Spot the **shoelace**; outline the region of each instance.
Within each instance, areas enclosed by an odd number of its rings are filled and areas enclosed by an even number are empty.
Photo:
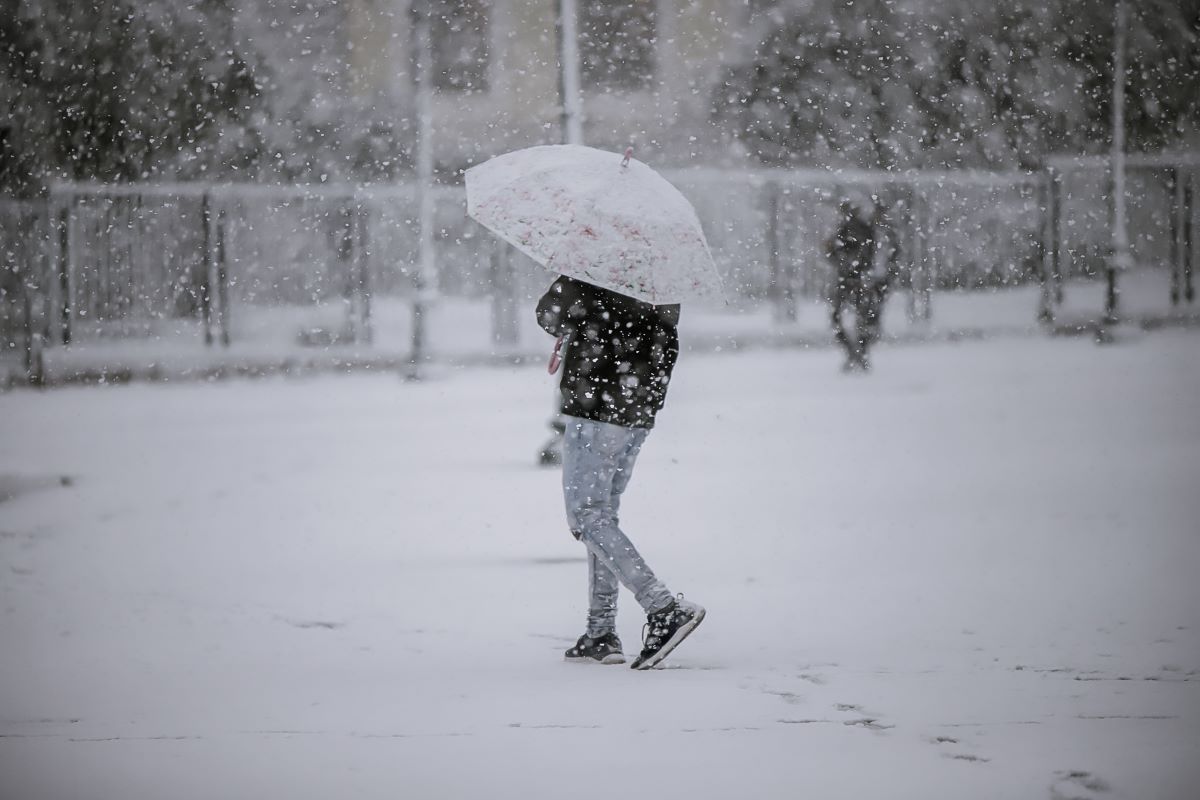
[[[663,615],[674,614],[678,609],[679,603],[684,600],[684,596],[681,592],[675,596],[674,603],[662,612],[659,613]],[[655,635],[650,631],[651,625],[649,619],[643,624],[642,641],[644,647],[648,645],[649,641],[648,631],[651,635]],[[657,614],[652,616],[659,616]],[[665,627],[662,629],[665,631]]]

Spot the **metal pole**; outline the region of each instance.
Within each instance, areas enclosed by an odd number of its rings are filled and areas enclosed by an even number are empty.
[[[1115,13],[1114,50],[1112,139],[1113,207],[1112,254],[1107,269],[1107,283],[1105,317],[1107,322],[1116,322],[1118,313],[1117,271],[1128,269],[1131,263],[1126,217],[1125,194],[1125,124],[1124,117],[1126,61],[1125,50],[1127,19],[1125,0],[1117,0]]]
[[[412,341],[407,379],[414,380],[420,379],[420,365],[427,359],[426,346],[426,318],[435,272],[433,241],[434,210],[432,189],[433,171],[432,111],[432,51],[430,27],[430,11],[427,2],[420,2],[414,7],[417,11],[416,31],[418,55],[416,74],[417,92],[416,97],[418,125],[417,173],[419,242],[417,268],[414,281],[414,297],[412,307]]]
[[[578,41],[578,8],[576,0],[560,0],[560,46],[563,142],[567,144],[583,144],[583,118]]]
[[[583,145],[583,117],[578,40],[578,9],[577,0],[559,0],[558,10],[559,48],[559,85],[562,106],[561,125],[563,144]],[[554,398],[554,410],[549,421],[552,434],[539,453],[538,464],[546,466],[562,464],[563,433],[565,429],[565,421],[558,410],[559,400],[557,389]]]

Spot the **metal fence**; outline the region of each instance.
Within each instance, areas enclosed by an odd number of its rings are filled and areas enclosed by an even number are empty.
[[[839,202],[846,199],[864,209],[879,208],[878,229],[891,246],[878,248],[878,258],[892,258],[891,268],[908,295],[909,318],[930,318],[932,293],[937,289],[1018,286],[1037,279],[1040,272],[1045,185],[1041,174],[1013,173],[931,172],[902,174],[858,171],[793,170],[728,173],[716,171],[680,173],[675,180],[696,204],[714,253],[739,295],[751,301],[770,300],[784,319],[794,318],[796,298],[825,297],[833,274],[824,253],[826,240],[837,227]]]
[[[1195,243],[1200,233],[1200,205],[1196,201],[1200,178],[1200,153],[1132,154],[1126,157],[1126,185],[1128,228],[1133,262],[1167,269],[1170,276],[1170,303],[1174,306],[1195,301],[1194,276],[1197,264]],[[1044,272],[1048,296],[1043,305],[1061,304],[1063,282],[1073,277],[1094,277],[1104,269],[1110,257],[1111,233],[1110,201],[1112,180],[1108,158],[1071,156],[1049,159],[1046,165],[1046,247]]]
[[[338,323],[308,332],[323,343],[371,344],[378,300],[416,298],[418,281],[418,196],[414,186],[285,186],[188,184],[105,186],[62,184],[37,201],[0,200],[0,338],[8,350],[21,349],[31,376],[37,376],[40,348],[106,337],[150,337],[182,330],[213,346],[228,345],[235,334],[230,320],[275,309],[335,304],[344,311]],[[742,310],[770,305],[780,320],[794,319],[800,299],[824,297],[831,277],[823,246],[837,224],[838,204],[844,199],[881,209],[880,227],[890,233],[892,269],[906,296],[909,319],[929,319],[935,290],[1043,284],[1041,316],[1052,316],[1066,279],[1092,274],[1107,255],[1108,179],[1104,163],[1060,160],[1041,173],[686,170],[667,175],[695,204],[734,306]],[[493,340],[515,342],[519,301],[545,281],[544,273],[466,218],[462,188],[434,189],[437,294],[489,300]],[[1165,265],[1172,269],[1173,302],[1191,302],[1197,220],[1197,158],[1192,156],[1161,160],[1130,158],[1134,256],[1142,264]]]

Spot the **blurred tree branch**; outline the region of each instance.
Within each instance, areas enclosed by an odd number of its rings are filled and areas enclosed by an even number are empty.
[[[153,178],[193,178],[231,171],[258,155],[255,143],[237,135],[259,98],[256,62],[233,43],[233,13],[228,0],[211,0],[189,5],[163,1],[95,0],[82,6],[71,0],[0,0],[0,17],[10,21],[0,28],[0,98],[5,145],[0,154],[0,188],[14,193],[36,192],[52,179],[129,181]]]
[[[780,2],[760,16],[761,41],[752,53],[728,67],[712,98],[712,118],[730,129],[752,157],[764,164],[826,164],[885,169],[915,167],[1033,168],[1049,151],[1101,152],[1111,139],[1112,31],[1111,0],[995,0],[983,5],[967,0],[818,0],[803,6]],[[1200,109],[1200,0],[1142,0],[1131,15],[1128,130],[1130,149],[1150,149],[1196,140]]]

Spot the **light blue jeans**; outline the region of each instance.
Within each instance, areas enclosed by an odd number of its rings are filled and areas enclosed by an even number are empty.
[[[587,636],[599,637],[615,630],[619,586],[624,585],[648,614],[662,610],[672,603],[672,596],[664,584],[657,578],[619,526],[618,514],[621,496],[629,482],[635,462],[649,431],[567,416],[563,453],[563,486],[568,524],[573,535],[587,547],[589,600]]]

